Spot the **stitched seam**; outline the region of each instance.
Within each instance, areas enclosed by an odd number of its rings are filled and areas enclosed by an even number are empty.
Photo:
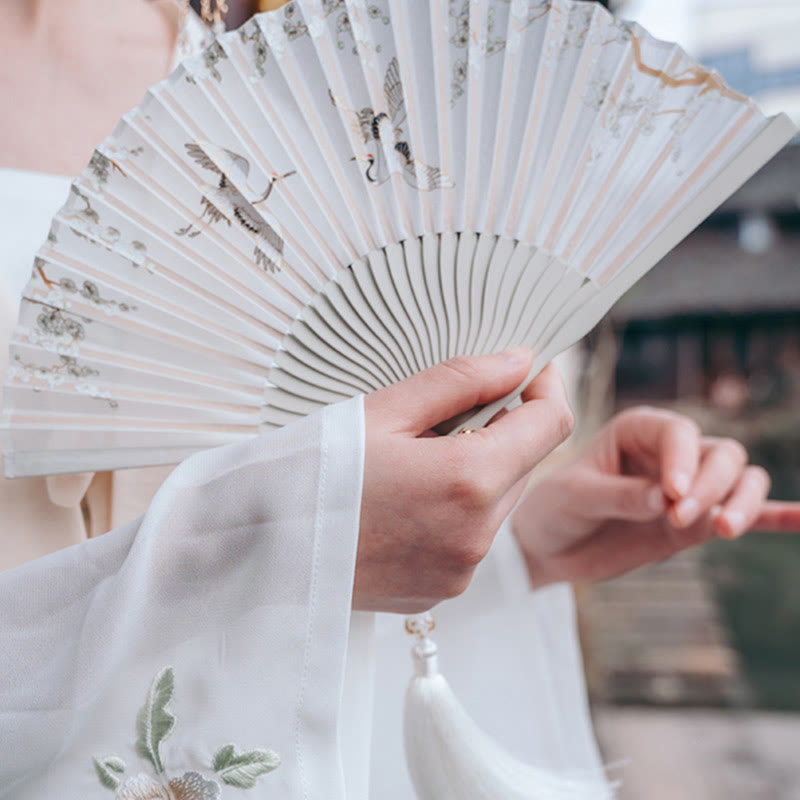
[[[315,512],[314,537],[311,578],[309,596],[309,608],[303,666],[301,674],[296,723],[295,745],[302,795],[305,800],[309,799],[309,782],[306,774],[303,753],[303,723],[302,719],[312,652],[318,588],[319,553],[322,523],[322,510],[325,491],[328,460],[328,445],[326,432],[328,420],[327,408],[322,415],[319,482]]]

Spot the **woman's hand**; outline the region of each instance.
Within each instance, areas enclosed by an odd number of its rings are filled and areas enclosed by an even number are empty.
[[[520,407],[500,416],[485,429],[450,437],[438,437],[430,429],[454,416],[504,396],[525,380],[533,355],[525,348],[489,356],[452,359],[366,397],[366,460],[353,603],[354,608],[411,613],[427,610],[440,601],[459,594],[468,586],[474,569],[489,549],[495,533],[518,498],[530,470],[571,432],[573,420],[559,374],[550,365],[525,390]]]
[[[694,421],[669,411],[642,407],[619,413],[598,435],[580,458],[538,483],[513,514],[513,527],[526,559],[531,580],[535,587],[558,581],[582,581],[608,578],[650,562],[661,560],[683,549],[716,537],[734,538],[757,526],[796,531],[800,526],[800,503],[765,503],[770,485],[769,475],[759,466],[748,466],[746,449],[736,440],[703,436]]]

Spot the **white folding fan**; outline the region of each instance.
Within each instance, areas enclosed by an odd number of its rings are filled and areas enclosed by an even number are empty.
[[[4,468],[9,476],[110,469],[176,462],[195,452],[289,423],[327,404],[390,384],[453,355],[486,353],[525,343],[536,353],[532,374],[591,329],[624,292],[797,132],[785,114],[767,120],[752,103],[688,57],[677,45],[656,40],[638,25],[619,21],[594,2],[523,0],[296,0],[280,11],[260,15],[182,64],[125,117],[76,181],[34,263],[11,348],[11,365],[5,386]],[[484,425],[508,397],[464,424]]]
[[[283,10],[259,16],[183,64],[125,117],[77,180],[36,260],[13,341],[5,395],[5,470],[9,476],[128,467],[175,462],[194,452],[285,424],[329,403],[386,385],[457,353],[483,353],[525,343],[537,353],[534,371],[593,327],[617,298],[796,132],[787,116],[769,119],[676,46],[653,39],[637,25],[618,21],[595,3],[486,0],[463,2],[297,0]],[[498,409],[488,408],[468,425],[483,424]]]

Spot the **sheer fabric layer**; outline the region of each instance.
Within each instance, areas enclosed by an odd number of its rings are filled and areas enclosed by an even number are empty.
[[[198,454],[178,467],[160,489],[143,518],[107,534],[0,574],[0,727],[4,747],[0,762],[0,796],[23,800],[56,796],[111,797],[99,783],[92,759],[120,758],[126,765],[118,792],[124,797],[125,780],[155,780],[153,763],[136,750],[136,720],[155,675],[170,666],[174,675],[174,694],[169,705],[177,721],[160,746],[165,782],[197,771],[207,781],[219,780],[212,768],[216,751],[231,743],[241,750],[270,749],[280,754],[281,766],[258,780],[269,796],[345,798],[338,725],[348,645],[352,583],[358,532],[363,456],[363,411],[360,397],[284,429],[244,443]],[[369,730],[347,730],[366,749]],[[370,698],[372,690],[360,676],[351,676]]]

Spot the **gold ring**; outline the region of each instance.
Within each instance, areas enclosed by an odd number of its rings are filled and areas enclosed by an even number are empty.
[[[469,428],[463,428],[460,432],[459,430],[459,435],[470,434],[475,432],[475,429]]]

